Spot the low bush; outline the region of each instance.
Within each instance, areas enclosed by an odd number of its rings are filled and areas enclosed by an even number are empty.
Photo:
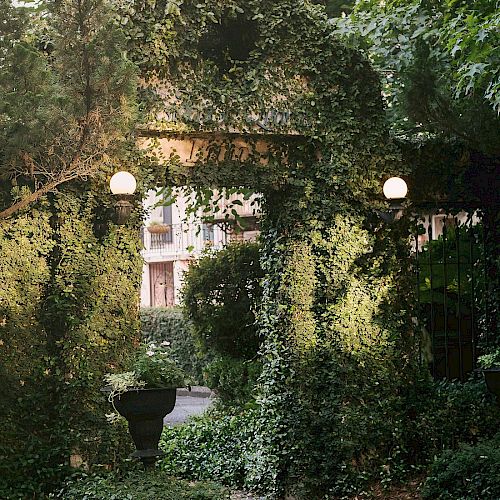
[[[243,405],[254,397],[254,389],[261,371],[261,363],[258,361],[244,361],[227,356],[216,356],[214,360],[207,365],[205,369],[205,379],[207,386],[214,390],[221,403],[228,405]]]
[[[161,463],[162,469],[173,475],[193,479],[215,479],[221,483],[235,487],[243,487],[249,464],[248,458],[253,450],[257,412],[256,408],[250,408],[235,414],[222,413],[216,410],[209,411],[205,415],[194,418],[184,425],[171,428],[164,428],[160,444],[161,448],[166,454]]]
[[[488,441],[483,441],[474,446],[462,445],[458,451],[448,450],[442,453],[434,463],[423,488],[422,495],[424,499],[435,500],[498,500],[500,496],[500,432],[494,438]]]
[[[87,500],[216,500],[229,499],[229,493],[225,488],[212,482],[192,483],[170,477],[165,472],[157,470],[148,471],[139,470],[120,475],[112,473],[88,474],[77,474],[67,481],[60,490],[50,495],[49,498],[56,499]]]
[[[154,307],[155,308],[142,308],[140,312],[142,335],[145,342],[160,344],[163,342],[169,342],[169,356],[188,374],[195,384],[204,384],[203,377],[203,371],[205,364],[211,359],[206,354],[202,354],[193,336],[191,323],[185,319],[180,309],[176,308]]]
[[[192,264],[184,275],[183,300],[186,317],[191,320],[195,335],[204,350],[245,360],[252,359],[256,356],[260,343],[255,322],[255,313],[262,296],[262,290],[260,282],[264,275],[259,259],[259,245],[255,243],[232,243],[219,252],[207,254]]]

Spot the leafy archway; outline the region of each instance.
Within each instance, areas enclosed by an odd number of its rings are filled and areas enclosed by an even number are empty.
[[[151,111],[150,120],[141,130],[144,142],[154,147],[168,183],[198,188],[246,186],[264,194],[263,233],[264,305],[259,318],[264,368],[260,386],[260,416],[246,484],[278,497],[288,491],[303,491],[313,496],[326,493],[346,464],[355,468],[391,452],[397,396],[412,370],[412,343],[405,306],[405,283],[397,278],[404,264],[405,242],[395,230],[383,229],[371,213],[381,204],[380,189],[383,178],[400,170],[397,153],[391,147],[382,113],[383,109],[378,77],[359,53],[343,46],[332,35],[322,11],[308,2],[296,0],[186,2],[128,3],[120,20],[127,28],[132,51],[141,68]]]

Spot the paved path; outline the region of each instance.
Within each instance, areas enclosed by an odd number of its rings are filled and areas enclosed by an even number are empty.
[[[165,417],[164,424],[170,427],[183,423],[191,416],[203,413],[213,401],[210,392],[207,388],[197,387],[193,387],[193,391],[189,392],[185,390],[178,390],[177,394],[176,403],[173,411]]]

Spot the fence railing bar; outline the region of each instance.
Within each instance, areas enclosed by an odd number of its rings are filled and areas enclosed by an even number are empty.
[[[421,315],[420,290],[420,274],[419,251],[419,231],[418,218],[417,221],[415,237],[415,258],[416,280],[416,288],[417,314]],[[420,323],[419,318],[417,318],[417,328],[419,328],[418,335],[418,358],[419,366],[423,365],[422,364],[422,326]]]
[[[477,366],[477,354],[476,350],[477,332],[475,322],[476,299],[475,292],[475,269],[474,248],[475,236],[473,232],[473,226],[472,222],[473,214],[471,211],[468,218],[469,228],[469,265],[470,273],[471,295],[471,325],[472,359],[472,367],[474,370]]]
[[[447,229],[446,220],[444,217],[443,222],[443,231],[442,235],[443,239],[443,250],[442,254],[443,260],[443,277],[444,281],[443,292],[443,302],[444,324],[444,331],[445,353],[445,368],[446,378],[450,378],[449,367],[449,353],[448,330],[448,296],[447,292],[448,282],[448,271],[447,266],[446,257]]]
[[[482,242],[483,268],[483,293],[482,300],[484,319],[483,326],[484,324],[483,331],[484,341],[486,347],[490,346],[489,345],[489,332],[487,326],[491,323],[489,322],[488,305],[488,301],[486,295],[488,292],[488,287],[487,270],[488,266],[487,255],[487,249],[485,231],[484,225],[481,230]]]
[[[485,256],[484,246],[487,241],[481,226],[475,226],[481,220],[476,217],[478,211],[457,211],[440,208],[435,212],[427,211],[419,217],[415,237],[415,274],[417,282],[416,305],[420,315],[418,324],[423,326],[418,345],[419,349],[419,363],[429,360],[429,369],[436,380],[443,377],[464,380],[471,369],[475,369],[482,342],[486,339],[491,341],[491,332],[484,331],[485,317],[482,312],[487,299],[482,292],[488,278],[483,261]],[[423,223],[428,242],[423,245],[418,233]],[[483,312],[491,316],[491,310]],[[430,339],[432,346],[427,346]]]
[[[460,380],[464,382],[464,373],[463,350],[462,336],[461,305],[461,274],[460,251],[460,228],[458,220],[455,216],[454,218],[455,230],[456,233],[455,238],[456,242],[457,264],[457,286],[458,290],[457,297],[457,322],[458,330],[459,352],[459,366]]]
[[[434,304],[433,289],[434,283],[433,276],[432,253],[432,245],[428,245],[429,250],[428,255],[429,273],[430,279],[430,311],[431,321],[430,321],[432,357],[432,374],[434,378],[436,375],[436,357],[435,334],[435,317]],[[431,242],[432,240],[432,215],[429,215],[429,221],[427,230],[428,236],[428,241]]]

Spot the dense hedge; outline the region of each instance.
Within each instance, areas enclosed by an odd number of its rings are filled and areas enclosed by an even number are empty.
[[[202,352],[194,337],[191,323],[183,316],[181,308],[171,308],[157,307],[155,308],[141,308],[140,313],[141,327],[142,335],[145,341],[160,344],[163,342],[169,342],[169,347],[171,356],[185,371],[191,378],[192,384],[204,385],[203,370],[210,358],[208,354]]]
[[[474,446],[464,445],[457,451],[447,450],[437,458],[425,483],[422,493],[423,498],[430,500],[497,500],[500,496],[500,434],[497,434],[494,438],[488,441],[482,441]]]
[[[103,373],[124,366],[137,339],[139,330],[137,301],[141,272],[138,232],[133,228],[110,225],[106,233],[96,236],[93,221],[103,204],[86,186],[79,186],[81,195],[69,188],[28,213],[20,214],[7,226],[0,226],[0,282],[0,338],[2,387],[0,410],[0,498],[18,498],[38,496],[55,486],[68,471],[71,457],[74,464],[116,463],[128,454],[131,444],[124,428],[107,425],[105,415],[109,410],[109,404],[99,389],[103,386]]]
[[[218,354],[206,346],[202,348],[199,338],[195,338],[192,325],[179,308],[142,308],[140,312],[142,335],[145,341],[160,344],[168,341],[171,356],[190,376],[192,384],[206,385],[214,390],[222,403],[232,405],[245,403],[254,397],[254,388],[261,370],[260,362],[253,360],[243,360]],[[230,319],[220,320],[225,322],[225,328],[232,326]]]

